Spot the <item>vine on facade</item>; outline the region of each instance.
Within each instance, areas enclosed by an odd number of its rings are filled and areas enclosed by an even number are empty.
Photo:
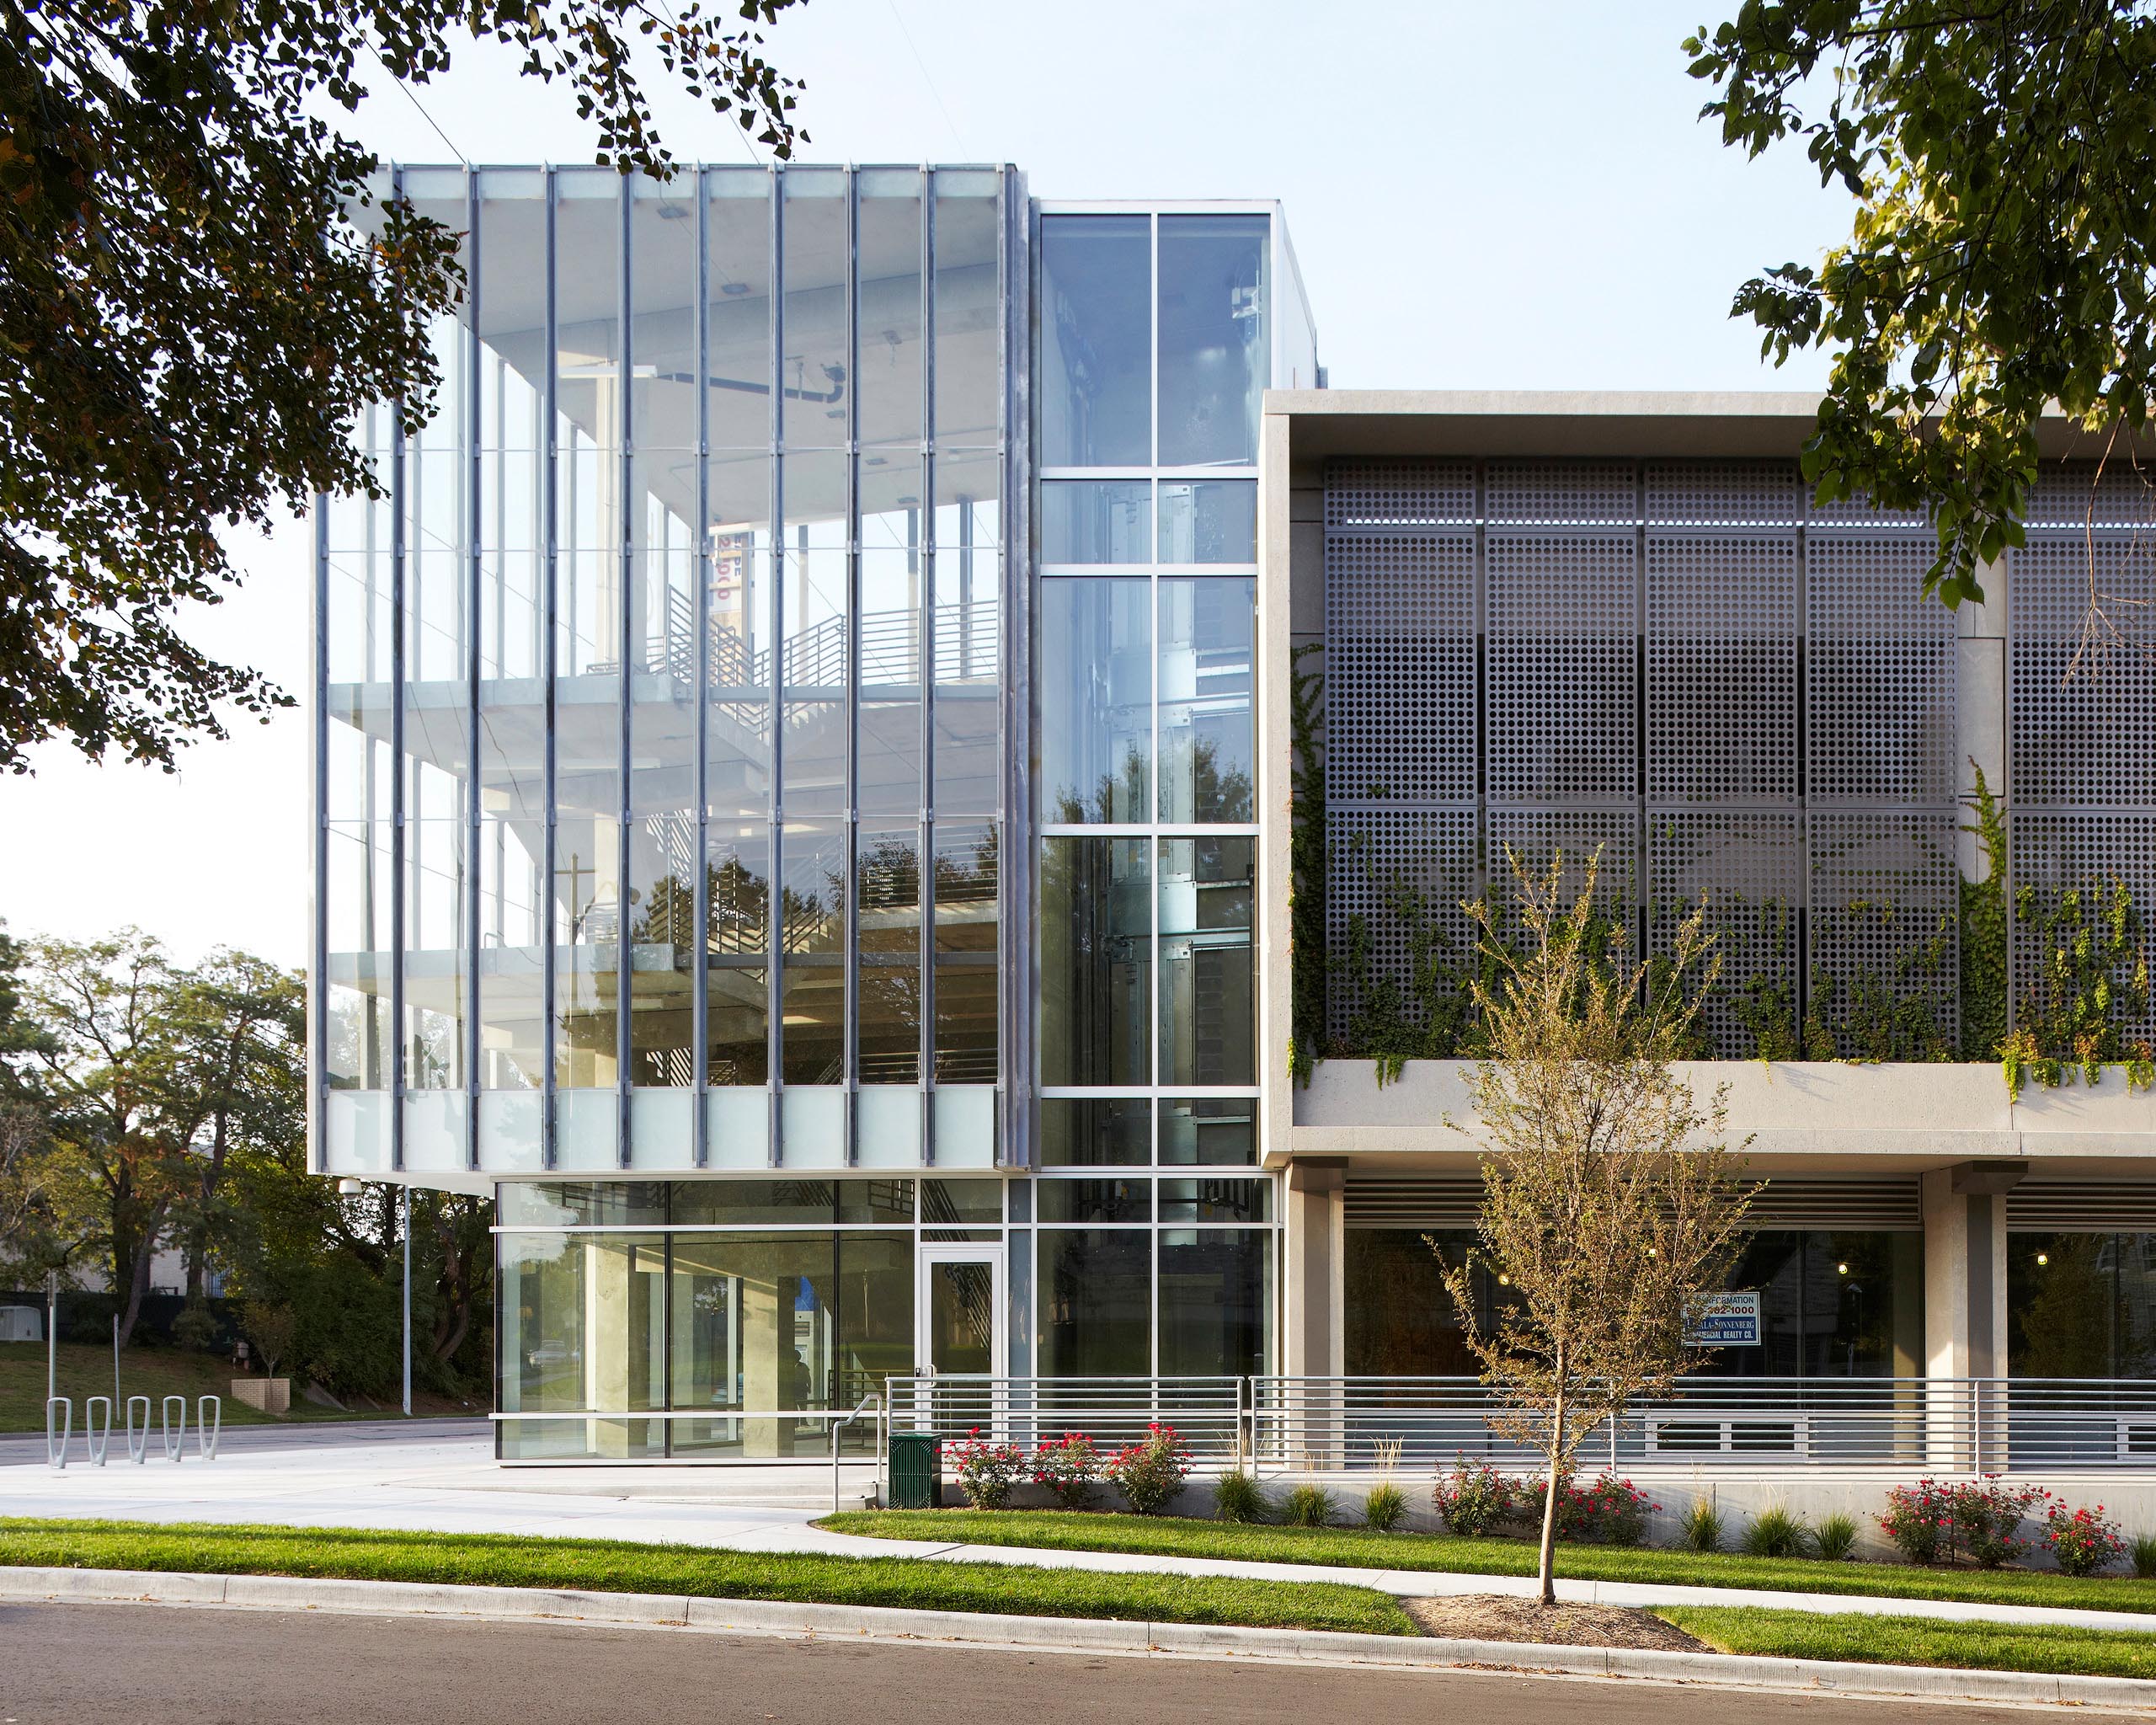
[[[1983,872],[1977,879],[1957,874],[1957,904],[1927,929],[1889,896],[1850,900],[1834,913],[1848,921],[1911,937],[1886,969],[1812,964],[1801,1022],[1797,1010],[1796,911],[1787,900],[1730,901],[1739,911],[1720,932],[1723,964],[1715,991],[1722,1015],[1740,1030],[1756,1059],[1876,1061],[1999,1060],[2011,1095],[2031,1081],[2051,1087],[2118,1065],[2133,1089],[2156,1087],[2156,1047],[2129,1028],[2146,1022],[2153,995],[2145,935],[2131,891],[2116,876],[2063,889],[2016,884],[2011,919],[2031,963],[2009,1021],[2009,840],[2004,810],[1978,766],[1964,830],[1975,839]],[[1361,836],[1338,847],[1329,841],[1325,814],[1323,673],[1300,668],[1321,644],[1296,648],[1289,694],[1293,737],[1291,862],[1292,995],[1291,1076],[1306,1086],[1320,1058],[1370,1059],[1380,1087],[1398,1078],[1408,1060],[1478,1057],[1486,1049],[1472,1000],[1476,980],[1492,985],[1497,961],[1444,913],[1440,895],[1397,874],[1380,878]],[[1328,951],[1325,906],[1329,868],[1359,868],[1405,961],[1380,964],[1372,919],[1359,912],[1347,921],[1340,951]],[[1328,1033],[1328,991],[1346,1003],[1342,1034]],[[1951,1034],[1941,1006],[1951,986],[1959,1009],[1959,1036]],[[1616,938],[1620,924],[1606,918],[1595,939]],[[1958,974],[1949,975],[1951,949],[1958,944]]]

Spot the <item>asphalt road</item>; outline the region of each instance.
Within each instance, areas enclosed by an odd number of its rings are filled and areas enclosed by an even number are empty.
[[[1731,1720],[1886,1725],[1896,1718],[2027,1722],[2025,1710],[1806,1697],[1467,1673],[1425,1673],[727,1637],[655,1631],[480,1623],[126,1605],[0,1606],[0,1725],[89,1721],[108,1725],[309,1721],[309,1725],[424,1721],[429,1725],[586,1725],[622,1719],[827,1725],[944,1718],[994,1725],[1075,1722],[1294,1722],[1299,1725],[1452,1717],[1493,1725],[1590,1719],[1598,1725],[1717,1725]],[[2081,1722],[2120,1717],[2075,1710]]]

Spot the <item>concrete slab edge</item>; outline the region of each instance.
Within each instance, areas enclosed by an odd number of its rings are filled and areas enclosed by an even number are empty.
[[[1438,1669],[1453,1667],[1769,1690],[2156,1710],[2156,1682],[2126,1679],[1777,1658],[1642,1649],[1615,1649],[1249,1627],[985,1614],[796,1602],[325,1578],[0,1566],[0,1599],[18,1601],[136,1603],[483,1619],[941,1642],[1057,1650],[1236,1657]]]

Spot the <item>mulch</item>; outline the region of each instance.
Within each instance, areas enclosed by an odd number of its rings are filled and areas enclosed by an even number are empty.
[[[1404,1598],[1400,1603],[1427,1636],[1497,1642],[1681,1651],[1712,1651],[1703,1642],[1645,1610],[1613,1606],[1561,1602],[1552,1607],[1513,1595],[1473,1594]]]

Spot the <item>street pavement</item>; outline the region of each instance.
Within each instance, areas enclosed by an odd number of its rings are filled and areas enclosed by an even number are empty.
[[[430,1725],[581,1725],[625,1717],[796,1725],[856,1725],[875,1718],[1097,1722],[1294,1722],[1466,1717],[1481,1725],[1529,1725],[1578,1718],[1604,1725],[1721,1725],[1731,1720],[1819,1725],[1884,1725],[1915,1707],[1924,1720],[2026,1722],[2028,1708],[1763,1693],[1633,1681],[1091,1654],[537,1625],[463,1622],[133,1605],[0,1606],[0,1725],[119,1720],[366,1725],[424,1719]],[[2074,1709],[2081,1722],[2148,1717]]]

